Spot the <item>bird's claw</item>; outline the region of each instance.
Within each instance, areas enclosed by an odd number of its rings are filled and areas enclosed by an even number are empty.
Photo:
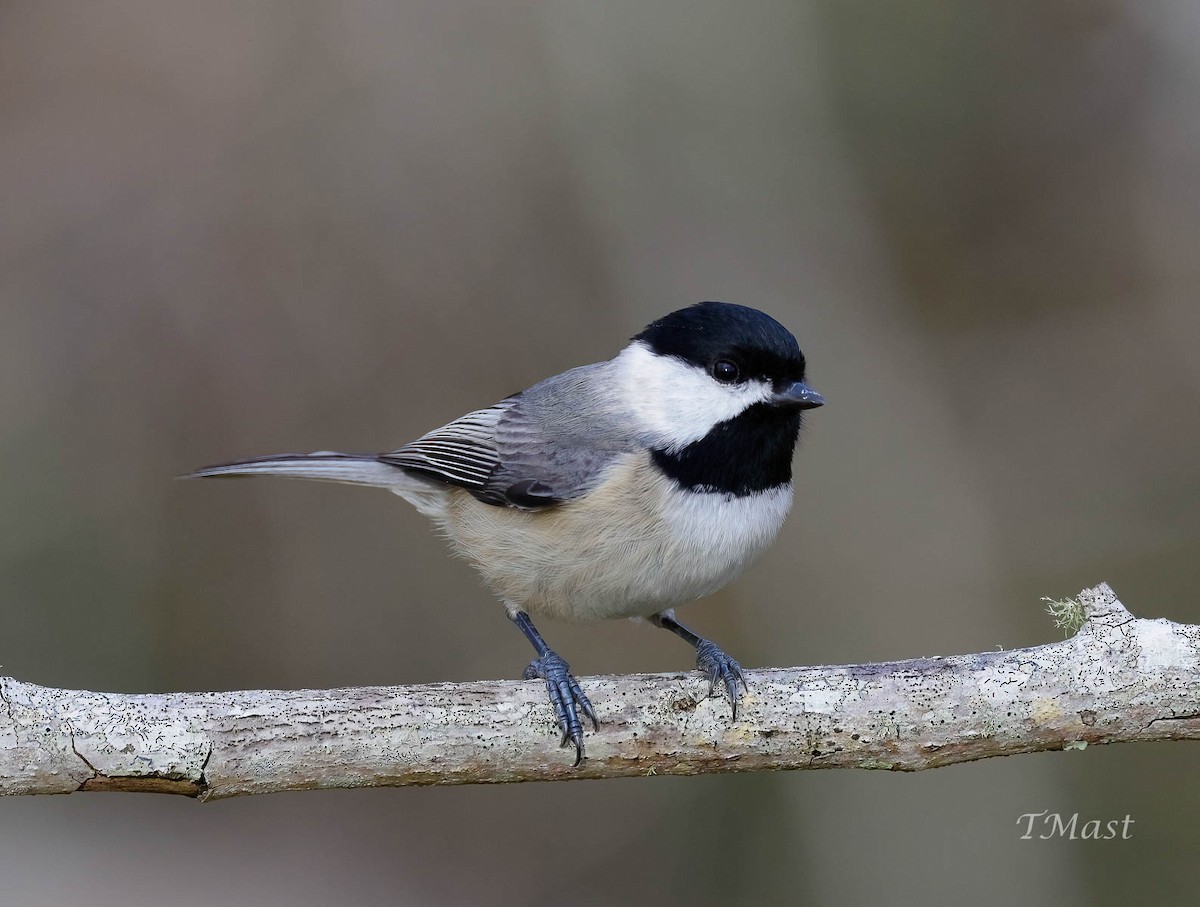
[[[551,650],[528,665],[523,674],[524,679],[542,678],[545,682],[548,696],[555,712],[555,718],[562,735],[560,746],[565,746],[569,740],[576,748],[575,767],[581,763],[584,753],[582,724],[579,715],[580,710],[593,723],[594,729],[598,730],[599,726],[592,704],[583,692],[565,660]]]
[[[722,682],[732,705],[732,718],[736,721],[740,696],[739,685],[748,692],[748,686],[739,663],[710,641],[703,639],[697,647],[697,668],[707,676],[710,682],[708,697],[712,696],[716,690],[718,682]]]

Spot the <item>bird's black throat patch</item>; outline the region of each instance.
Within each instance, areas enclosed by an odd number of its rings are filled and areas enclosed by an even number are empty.
[[[801,412],[793,408],[782,408],[760,403],[750,407],[734,418],[718,424],[704,437],[675,452],[659,449],[651,451],[655,464],[683,488],[699,492],[716,492],[745,496],[787,484],[792,478],[791,464],[801,422]]]

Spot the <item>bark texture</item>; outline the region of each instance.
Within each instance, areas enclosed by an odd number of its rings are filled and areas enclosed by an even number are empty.
[[[735,723],[725,698],[707,698],[708,682],[695,673],[591,677],[580,681],[597,709],[602,728],[586,735],[587,759],[572,769],[573,750],[561,749],[541,681],[506,681],[306,691],[259,691],[138,695],[59,690],[0,677],[0,794],[65,793],[82,790],[153,791],[208,799],[296,789],[472,783],[835,767],[918,770],[994,756],[1130,741],[1200,739],[1200,626],[1134,618],[1104,584],[1080,593],[1086,621],[1076,636],[1034,648],[873,664],[747,671],[749,690]]]

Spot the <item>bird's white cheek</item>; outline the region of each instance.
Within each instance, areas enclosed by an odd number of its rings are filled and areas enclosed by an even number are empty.
[[[715,425],[733,418],[755,403],[769,399],[772,390],[764,383],[752,381],[734,385],[721,385],[703,370],[673,357],[656,355],[638,341],[628,347],[616,358],[622,387],[622,399],[627,402],[640,429],[664,447],[677,450],[706,436]]]

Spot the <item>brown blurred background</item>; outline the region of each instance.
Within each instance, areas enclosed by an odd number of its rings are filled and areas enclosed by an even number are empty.
[[[0,659],[5,673],[44,684],[130,691],[324,686],[518,676],[531,652],[478,582],[407,505],[383,493],[285,482],[179,483],[171,477],[206,462],[295,449],[383,450],[566,367],[610,356],[649,319],[702,298],[762,307],[796,331],[828,406],[809,418],[797,462],[798,506],[776,546],[737,584],[685,613],[749,666],[865,661],[1038,644],[1058,637],[1039,601],[1108,579],[1135,613],[1199,622],[1200,403],[1200,6],[1187,3],[682,3],[142,2],[0,3]],[[1121,904],[1154,890],[1163,904],[1193,887],[1200,777],[1194,745],[1156,744],[1007,758],[912,775],[842,772],[282,795],[207,805],[147,795],[96,795],[0,801],[0,875],[7,904],[548,904],[825,902]],[[542,630],[581,674],[687,669],[689,651],[670,635],[622,622],[582,628],[547,624]],[[1017,816],[1038,810],[1135,819],[1129,842],[1020,841]]]

